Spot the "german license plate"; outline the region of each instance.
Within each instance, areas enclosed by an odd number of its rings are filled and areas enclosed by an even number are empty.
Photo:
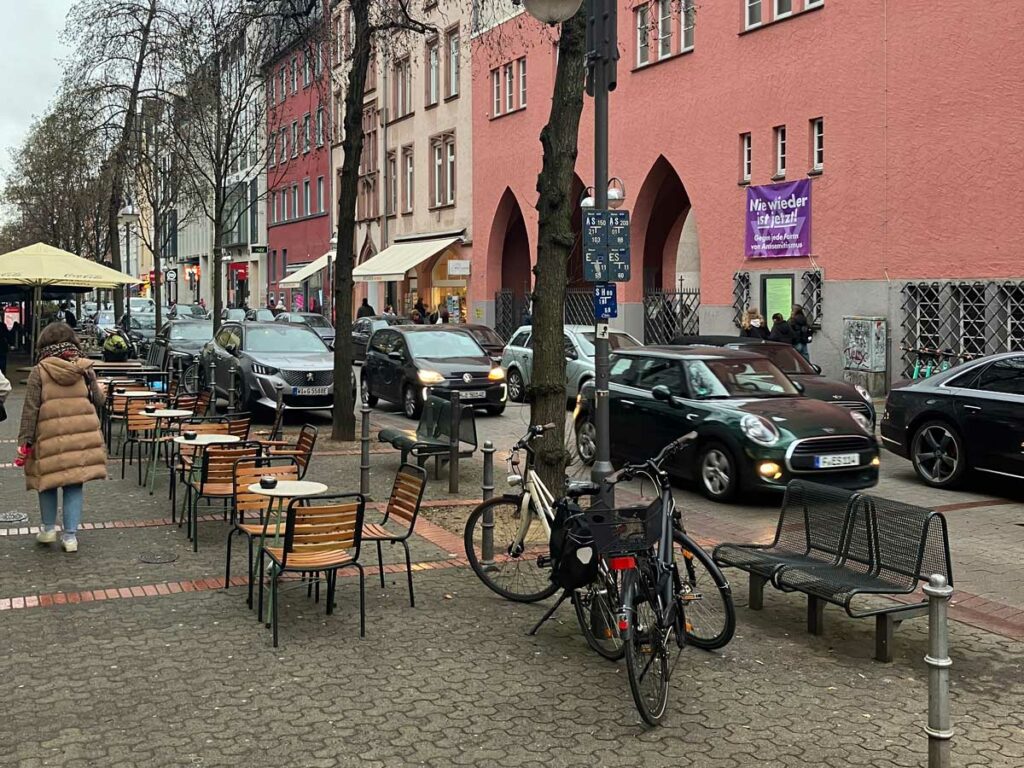
[[[854,453],[852,454],[840,454],[815,456],[815,468],[834,468],[841,467],[858,466],[860,462],[859,454]]]
[[[460,400],[471,400],[486,399],[486,392],[482,390],[470,390],[466,391],[460,391]]]
[[[311,386],[309,387],[292,387],[291,391],[293,396],[321,396],[330,394],[330,386]]]

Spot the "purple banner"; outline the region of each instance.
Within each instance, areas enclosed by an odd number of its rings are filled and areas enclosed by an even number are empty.
[[[804,179],[793,182],[747,187],[747,196],[745,246],[745,257],[752,258],[806,257],[811,255],[811,179]]]

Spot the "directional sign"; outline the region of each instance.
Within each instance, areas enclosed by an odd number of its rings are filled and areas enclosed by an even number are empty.
[[[594,285],[594,306],[595,318],[598,320],[604,320],[617,317],[617,292],[615,283],[598,283]]]
[[[607,281],[622,282],[629,281],[631,275],[630,264],[630,246],[629,215],[628,211],[617,211],[592,209],[584,212],[582,239],[584,248],[584,278],[590,282],[603,282]]]
[[[164,278],[166,282],[171,283],[177,282],[177,269],[167,269],[164,274]]]

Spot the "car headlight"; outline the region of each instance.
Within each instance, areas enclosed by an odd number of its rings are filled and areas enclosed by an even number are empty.
[[[442,383],[445,379],[443,375],[435,371],[429,370],[420,370],[417,374],[419,381],[423,384],[430,385]]]
[[[488,379],[492,381],[499,381],[505,379],[505,374],[504,370],[500,367],[495,367],[490,370],[488,375]]]
[[[872,402],[872,398],[869,392],[862,386],[858,384],[853,385],[857,391],[863,399],[867,402]]]
[[[856,411],[851,411],[850,414],[854,421],[866,432],[871,433],[872,431],[872,426],[870,420],[862,414]]]
[[[255,374],[271,376],[278,373],[278,369],[260,364],[256,363],[252,363],[252,369]]]
[[[758,444],[764,446],[771,446],[777,443],[780,436],[778,431],[774,424],[762,417],[752,414],[745,414],[741,420],[740,426],[743,432],[749,439]]]

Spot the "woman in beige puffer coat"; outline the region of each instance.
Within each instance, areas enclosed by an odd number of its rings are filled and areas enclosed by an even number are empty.
[[[107,478],[106,452],[97,411],[104,396],[97,383],[91,360],[82,357],[74,331],[64,323],[52,323],[41,332],[38,342],[38,362],[29,375],[19,434],[19,456],[23,459],[27,489],[39,491],[42,525],[37,541],[46,545],[56,541],[57,489],[63,489],[62,548],[68,552],[76,552],[78,548],[77,531],[81,518],[84,496],[83,485],[87,481]]]

